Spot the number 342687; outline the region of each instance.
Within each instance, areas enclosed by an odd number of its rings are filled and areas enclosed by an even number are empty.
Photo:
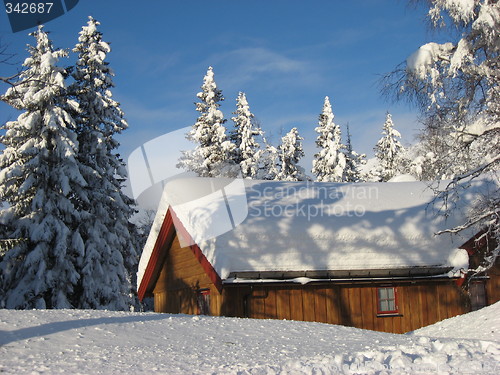
[[[51,9],[52,9],[53,3],[48,2],[46,3],[42,2],[40,3],[5,3],[6,13],[11,14],[9,13],[28,14],[35,14],[35,13],[39,14],[50,13]]]

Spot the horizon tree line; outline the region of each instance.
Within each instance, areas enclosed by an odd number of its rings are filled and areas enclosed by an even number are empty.
[[[402,170],[405,149],[400,142],[401,135],[394,127],[391,116],[387,113],[381,137],[374,149],[379,164],[372,170],[363,173],[361,169],[366,163],[366,155],[358,153],[353,149],[349,125],[347,125],[346,142],[343,144],[340,126],[334,122],[334,116],[329,97],[325,97],[322,111],[318,119],[316,146],[319,150],[314,156],[312,171],[313,177],[308,176],[305,170],[300,164],[301,159],[305,156],[302,143],[303,139],[296,126],[282,136],[279,145],[274,146],[267,141],[264,131],[252,113],[245,92],[239,92],[236,101],[236,109],[232,118],[233,128],[226,128],[226,120],[220,108],[224,98],[215,81],[213,67],[209,67],[203,81],[202,91],[197,94],[199,102],[195,103],[199,116],[186,137],[195,144],[195,149],[184,151],[178,162],[177,167],[193,172],[202,177],[237,177],[270,180],[303,181],[308,180],[337,182],[388,181]]]

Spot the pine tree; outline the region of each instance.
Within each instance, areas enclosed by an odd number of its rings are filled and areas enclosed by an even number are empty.
[[[258,175],[259,161],[261,155],[260,144],[257,142],[256,137],[262,137],[263,133],[260,127],[256,126],[254,122],[254,116],[250,111],[247,99],[245,93],[239,92],[237,99],[237,108],[234,113],[236,116],[232,118],[234,125],[234,129],[230,135],[230,139],[234,146],[232,154],[232,161],[240,166],[242,178],[254,178]]]
[[[68,97],[65,91],[65,70],[55,65],[59,58],[68,56],[66,52],[55,49],[41,25],[33,34],[37,44],[28,48],[30,56],[23,62],[24,70],[13,87],[8,89],[2,100],[22,112],[16,120],[5,123],[6,133],[0,139],[5,148],[0,155],[0,199],[8,203],[8,208],[2,210],[2,222],[8,222],[13,229],[9,237],[23,240],[20,244],[9,249],[4,256],[0,266],[3,293],[0,297],[0,306],[8,308],[66,308],[75,307],[74,294],[79,281],[78,264],[84,256],[83,242],[78,225],[82,219],[73,202],[88,200],[85,192],[87,184],[80,173],[80,167],[77,159],[78,144],[75,132],[76,125],[68,110],[77,106]]]
[[[346,139],[347,141],[345,147],[344,153],[346,162],[345,165],[343,179],[341,179],[345,182],[359,182],[363,181],[362,174],[359,168],[366,163],[366,154],[359,154],[353,150],[350,131],[348,123],[346,127],[347,129]]]
[[[281,163],[281,168],[277,178],[278,180],[293,181],[302,181],[306,180],[305,170],[298,164],[300,160],[304,155],[301,141],[304,139],[299,134],[297,128],[293,127],[283,138],[279,149],[279,159]]]
[[[207,73],[204,78],[204,82],[201,88],[203,90],[196,95],[200,100],[196,105],[196,109],[200,114],[191,131],[187,134],[187,138],[197,144],[193,151],[185,151],[181,157],[177,166],[196,173],[199,177],[211,177],[234,176],[237,172],[237,165],[231,161],[231,155],[235,146],[226,138],[226,130],[224,126],[225,120],[222,112],[219,110],[220,102],[224,100],[221,90],[217,88],[214,78],[213,68],[209,67]]]
[[[78,59],[73,76],[75,83],[70,87],[79,105],[79,110],[75,117],[76,121],[79,145],[78,158],[82,167],[83,175],[90,187],[87,200],[79,202],[79,209],[86,214],[80,225],[85,251],[80,266],[79,294],[78,308],[103,308],[115,310],[129,309],[132,301],[130,297],[132,288],[131,281],[135,275],[137,262],[137,252],[133,245],[138,231],[129,221],[134,212],[132,207],[133,201],[122,192],[123,184],[127,177],[124,163],[116,152],[118,145],[115,136],[128,128],[119,104],[112,98],[113,78],[114,74],[105,59],[110,50],[109,45],[102,40],[102,33],[97,30],[99,22],[90,17],[87,25],[82,28],[74,52],[78,53]]]
[[[400,142],[401,135],[394,127],[391,114],[387,112],[385,121],[382,132],[382,136],[377,143],[374,149],[376,157],[379,163],[377,172],[380,181],[387,181],[396,175],[400,171],[402,162],[403,161],[402,157],[405,149]]]
[[[346,164],[345,156],[342,150],[345,146],[341,143],[341,134],[340,127],[334,123],[334,117],[328,96],[325,98],[322,112],[319,117],[319,126],[314,129],[319,134],[316,141],[316,144],[320,151],[316,153],[313,162],[312,174],[316,176],[316,180],[322,182],[341,182],[343,179],[344,171]]]

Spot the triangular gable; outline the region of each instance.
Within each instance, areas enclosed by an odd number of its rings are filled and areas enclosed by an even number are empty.
[[[177,233],[190,243],[193,243],[189,233],[186,230],[170,206],[167,211],[160,230],[155,242],[153,249],[149,258],[138,287],[138,294],[139,300],[143,300],[147,293],[152,291],[160,273],[168,251]],[[220,277],[209,262],[197,244],[191,244],[189,247],[209,278],[220,292],[222,291],[222,282]]]

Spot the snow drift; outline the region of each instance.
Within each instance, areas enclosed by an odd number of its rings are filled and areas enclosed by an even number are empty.
[[[500,337],[493,341],[455,338],[462,332],[476,330],[476,322],[500,316],[500,303],[488,308],[449,320],[448,338],[430,338],[440,334],[439,324],[425,328],[425,336],[391,334],[320,323],[161,314],[79,310],[0,310],[0,372],[7,374],[125,374],[381,374],[498,374],[500,359]],[[498,320],[492,319],[490,328],[498,330]],[[480,338],[485,331],[479,327],[475,337]]]

